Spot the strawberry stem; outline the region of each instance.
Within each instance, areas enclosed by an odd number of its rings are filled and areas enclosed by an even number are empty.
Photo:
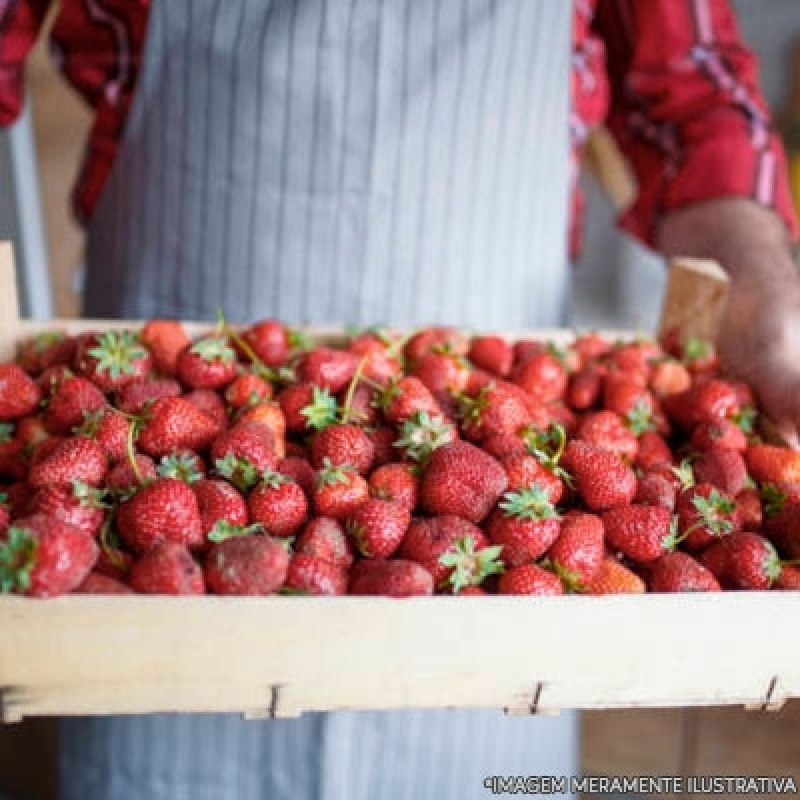
[[[343,405],[341,421],[344,425],[349,421],[353,397],[356,388],[360,380],[362,373],[367,362],[367,357],[365,354],[360,360],[358,364],[351,380],[348,386]]]

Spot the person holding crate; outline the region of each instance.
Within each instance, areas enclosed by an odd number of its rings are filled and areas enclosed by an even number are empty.
[[[273,314],[293,323],[388,323],[403,328],[438,320],[486,330],[558,326],[569,301],[568,234],[570,195],[576,224],[580,202],[575,180],[581,148],[591,128],[605,118],[632,165],[639,185],[638,198],[620,221],[627,230],[665,253],[715,258],[731,275],[731,295],[719,343],[722,357],[760,390],[763,405],[793,442],[800,424],[800,287],[789,246],[798,229],[791,210],[785,162],[757,84],[755,59],[741,42],[728,0],[478,0],[272,1],[62,0],[52,34],[62,71],[95,111],[94,123],[76,191],[76,210],[89,231],[84,312],[90,316],[211,318],[219,305],[240,321]],[[232,716],[168,716],[67,720],[63,726],[62,792],[65,800],[159,798],[483,798],[485,775],[577,774],[577,725],[573,713],[552,720],[509,719],[494,711],[309,714],[300,720],[249,723]],[[8,0],[0,5],[0,123],[11,123],[21,107],[24,61],[48,11],[49,0]]]

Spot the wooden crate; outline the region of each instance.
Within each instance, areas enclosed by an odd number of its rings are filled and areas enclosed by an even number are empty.
[[[398,708],[504,707],[513,713],[542,713],[568,708],[744,704],[756,708],[778,708],[788,697],[800,695],[800,641],[787,633],[787,624],[800,617],[800,594],[792,592],[538,598],[487,597],[410,599],[274,597],[260,598],[107,596],[75,596],[46,600],[0,596],[0,718],[9,722],[30,715],[241,711],[250,716],[290,716],[313,710]],[[53,327],[74,331],[136,323],[85,321],[19,322],[11,271],[10,249],[0,246],[0,358],[9,358],[20,338]],[[564,341],[571,335],[561,330],[545,334]]]

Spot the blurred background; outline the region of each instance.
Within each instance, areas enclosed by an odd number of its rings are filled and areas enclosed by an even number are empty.
[[[29,66],[30,101],[26,116],[11,132],[0,131],[0,239],[13,238],[23,267],[22,298],[26,312],[38,316],[71,316],[79,313],[83,235],[70,214],[69,196],[90,118],[78,99],[57,76],[48,58],[43,37]],[[595,774],[718,774],[791,775],[800,782],[800,701],[794,701],[778,713],[756,713],[735,709],[693,709],[591,712],[583,715],[583,771]],[[582,259],[577,265],[572,324],[577,326],[652,329],[657,318],[664,281],[662,261],[613,229],[614,207],[588,169],[583,177],[588,199],[587,235]],[[763,85],[793,161],[795,191],[800,194],[800,0],[735,0],[745,37],[760,56]],[[0,798],[55,798],[56,725],[50,720],[37,720],[0,728]],[[608,182],[623,194],[634,190],[623,169],[609,157],[600,139],[595,153]]]

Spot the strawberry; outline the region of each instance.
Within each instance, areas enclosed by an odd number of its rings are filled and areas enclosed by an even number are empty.
[[[390,556],[397,550],[410,523],[410,511],[405,507],[397,503],[370,497],[346,516],[346,528],[349,535],[353,537],[362,555],[369,558]]]
[[[419,479],[411,465],[400,463],[391,463],[379,467],[372,472],[368,479],[371,497],[394,502],[405,507],[411,512],[417,506],[419,491]]]
[[[535,340],[516,340],[513,344],[514,365],[519,365],[530,358],[537,355],[547,352],[547,348],[544,342]]]
[[[399,426],[399,438],[393,442],[393,447],[404,452],[405,458],[424,464],[428,462],[432,453],[440,447],[454,441],[458,438],[454,426],[450,423],[440,414],[430,414],[424,411],[415,412],[408,418],[401,422]]]
[[[348,569],[353,563],[353,555],[350,543],[340,522],[330,517],[319,516],[312,519],[307,523],[294,542],[294,547],[297,554],[303,553],[328,562],[344,570]]]
[[[75,349],[75,340],[60,331],[47,331],[38,334],[23,343],[17,356],[17,363],[28,375],[36,375],[49,367],[57,365],[68,365],[72,363]]]
[[[163,541],[173,541],[194,548],[202,547],[205,541],[201,516],[196,497],[191,488],[181,481],[171,478],[159,478],[141,488],[129,499],[121,503],[118,509],[117,520],[120,535],[125,543],[135,551],[141,553],[151,549]]]
[[[477,367],[499,377],[506,377],[510,373],[513,361],[513,350],[510,344],[502,337],[486,335],[475,337],[471,340],[468,355],[470,361]]]
[[[157,545],[142,555],[133,563],[129,575],[130,586],[137,592],[145,594],[178,595],[197,595],[205,593],[205,584],[202,568],[192,557],[185,545],[166,541]]]
[[[743,489],[748,478],[747,469],[744,460],[738,451],[726,448],[715,447],[700,454],[693,462],[695,477],[698,482],[709,483],[730,494],[734,495]]]
[[[297,374],[301,381],[310,383],[320,388],[327,388],[333,395],[346,388],[354,376],[360,360],[356,354],[324,347],[318,347],[304,354],[297,365]]]
[[[621,417],[614,412],[605,410],[586,414],[579,423],[574,435],[575,439],[589,443],[599,448],[616,454],[629,461],[633,461],[638,451],[638,445],[637,436],[627,428]]]
[[[201,338],[189,345],[179,354],[177,362],[177,376],[183,385],[191,389],[223,389],[235,380],[237,371],[236,353],[225,335],[210,335]]]
[[[150,410],[149,415],[138,437],[138,446],[149,455],[156,457],[167,455],[177,449],[186,449],[200,451],[206,448],[217,434],[217,425],[212,418],[184,397],[168,397],[156,401]]]
[[[396,434],[393,428],[384,425],[380,425],[366,431],[373,444],[375,454],[373,464],[375,468],[391,463],[396,460],[397,454],[394,445]]]
[[[603,512],[602,519],[607,539],[612,546],[634,561],[641,563],[653,561],[664,554],[673,550],[677,542],[677,532],[671,523],[672,519],[670,512],[664,508],[656,506],[630,505],[613,508]]]
[[[14,364],[0,364],[0,421],[7,421],[14,420],[33,413],[37,408],[42,398],[42,391],[35,381],[31,378],[18,366]]]
[[[291,479],[298,484],[309,498],[313,492],[316,481],[316,473],[314,469],[306,458],[299,456],[289,456],[279,460],[275,468],[275,471]]]
[[[291,433],[304,434],[312,430],[320,430],[338,420],[339,410],[336,400],[327,389],[321,389],[309,383],[297,383],[286,387],[279,394],[277,399],[284,416],[287,430]]]
[[[337,466],[330,464],[324,464],[322,469],[317,472],[317,482],[312,497],[315,512],[319,515],[342,519],[348,516],[369,497],[369,488],[367,482],[352,466],[346,465]]]
[[[282,538],[290,537],[304,525],[308,515],[308,502],[305,494],[300,486],[285,475],[272,471],[263,472],[261,481],[252,491],[248,498],[248,507],[252,522],[261,524],[269,534]]]
[[[473,445],[459,441],[440,446],[432,454],[420,486],[420,499],[422,507],[431,514],[455,514],[475,523],[481,522],[488,514],[507,487],[506,472],[498,461]]]
[[[276,455],[283,458],[286,448],[286,420],[278,402],[268,401],[258,403],[248,408],[238,416],[238,423],[259,423],[270,430],[273,437]]]
[[[489,575],[501,571],[497,560],[501,550],[497,547],[489,548],[489,542],[483,531],[471,522],[452,515],[443,515],[438,517],[413,519],[403,539],[399,552],[399,557],[419,563],[433,575],[436,586],[456,592],[467,585],[478,585]]]
[[[671,395],[664,399],[665,408],[675,422],[688,431],[701,422],[712,422],[721,418],[730,418],[740,410],[741,405],[734,388],[730,383],[719,380],[711,380],[695,384],[685,391]]]
[[[140,339],[148,348],[151,352],[156,369],[162,374],[169,377],[175,376],[177,369],[178,356],[191,342],[190,338],[180,322],[169,320],[151,320],[144,325],[140,333]]]
[[[153,362],[152,357],[135,332],[131,331],[121,330],[89,335],[78,342],[75,354],[75,362],[78,372],[105,392],[112,392],[120,389],[128,383],[144,377],[150,372]]]
[[[178,397],[182,392],[180,384],[175,380],[166,378],[162,379],[149,378],[141,380],[136,380],[127,384],[117,393],[116,404],[119,410],[129,414],[140,414],[150,405],[162,397]]]
[[[786,448],[765,444],[750,444],[745,452],[745,460],[748,471],[755,481],[759,483],[787,484],[791,485],[800,484],[800,452]]]
[[[538,401],[542,403],[548,403],[561,398],[565,395],[568,382],[567,372],[557,358],[546,352],[542,352],[527,359],[512,370],[511,380]]]
[[[664,359],[653,366],[648,385],[650,389],[656,396],[661,398],[682,393],[690,388],[692,381],[691,375],[684,365],[674,359]]]
[[[693,374],[714,371],[719,365],[719,359],[713,343],[705,338],[692,336],[683,340],[680,352],[680,358]]]
[[[488,437],[499,434],[515,434],[531,422],[531,414],[524,398],[509,384],[490,382],[483,387],[473,396],[465,394],[458,397],[458,414],[464,435],[474,441],[482,441]]]
[[[297,593],[321,596],[330,596],[343,595],[347,593],[348,578],[346,570],[330,562],[306,553],[297,553],[292,558],[289,564],[285,587]]]
[[[635,594],[644,593],[646,588],[641,578],[613,557],[607,556],[602,561],[599,569],[587,583],[585,588],[587,593],[593,595],[628,594]]]
[[[735,532],[725,540],[724,545],[727,550],[727,566],[726,573],[735,587],[742,589],[769,589],[780,576],[783,566],[773,545],[761,535],[748,532]]]
[[[624,506],[631,503],[636,492],[637,484],[635,473],[615,454],[605,451],[590,444],[573,440],[567,445],[561,462],[573,475],[577,492],[591,511],[602,511],[618,506]]]
[[[124,583],[114,578],[95,571],[92,571],[84,580],[73,592],[80,594],[97,594],[101,595],[118,594],[134,594],[133,590]]]
[[[626,375],[609,372],[604,380],[603,393],[603,405],[605,409],[614,412],[626,420],[633,431],[638,434],[652,427],[652,415],[655,405],[653,396],[646,388],[640,385]]]
[[[372,559],[361,562],[359,571],[354,571],[351,577],[349,588],[349,595],[380,595],[398,598],[433,594],[434,585],[433,576],[422,566],[414,562],[400,559]]]
[[[347,390],[340,394],[340,400],[343,407],[341,421],[353,423],[363,427],[371,427],[380,423],[380,416],[376,403],[376,389],[363,383],[358,383],[349,395]],[[345,409],[345,403],[349,403]]]
[[[274,449],[274,441],[271,431],[261,424],[252,422],[241,422],[214,439],[211,444],[210,455],[216,470],[244,492],[253,486],[264,471],[273,470],[278,462]]]
[[[761,530],[764,517],[762,506],[761,493],[755,488],[744,488],[735,496],[736,514],[740,528],[744,530]]]
[[[331,425],[316,433],[311,440],[311,463],[315,468],[320,469],[326,460],[335,466],[348,464],[352,466],[362,475],[366,475],[372,466],[374,455],[374,446],[368,435],[358,426],[350,424],[337,424]]]
[[[548,551],[546,559],[567,587],[574,591],[581,591],[599,570],[604,557],[604,529],[602,521],[599,516],[573,511],[563,517],[558,537]]]
[[[605,372],[593,364],[584,368],[571,377],[569,383],[566,395],[567,404],[576,411],[584,411],[595,407],[599,401],[601,396]]]
[[[109,407],[86,413],[82,424],[74,429],[74,433],[93,439],[100,445],[109,461],[118,461],[126,457],[128,440],[131,430],[131,421],[113,409]]]
[[[408,375],[390,383],[378,396],[377,402],[388,421],[398,424],[410,418],[417,412],[426,412],[431,416],[440,414],[441,410],[438,403],[431,392],[419,379],[412,375]]]
[[[285,546],[279,540],[258,533],[232,536],[214,544],[211,548],[205,560],[205,577],[208,588],[216,594],[229,595],[267,595],[276,592],[285,583],[289,565],[289,555]]]
[[[506,595],[563,595],[563,587],[558,576],[548,570],[534,564],[522,564],[510,569],[500,576],[498,583],[498,593]]]
[[[700,483],[681,492],[678,497],[676,508],[680,533],[685,538],[685,546],[691,550],[701,550],[720,537],[729,535],[738,526],[735,515],[736,507],[732,496],[707,483]]]
[[[646,472],[640,479],[637,488],[637,492],[633,501],[637,504],[663,507],[672,513],[676,504],[678,491],[674,482],[661,473],[655,472]]]
[[[209,389],[196,389],[183,395],[183,399],[204,413],[214,421],[218,433],[224,430],[228,424],[228,417],[226,404],[219,393]]]
[[[466,356],[469,349],[469,341],[463,333],[454,327],[440,326],[432,326],[418,331],[406,342],[404,349],[404,355],[411,364],[418,362],[425,354],[436,351],[448,352],[456,356]]]
[[[225,399],[230,406],[238,409],[247,408],[260,402],[270,400],[273,391],[271,384],[261,376],[251,371],[246,371],[239,374],[225,390]]]
[[[800,567],[790,564],[784,564],[782,568],[779,576],[774,584],[775,588],[787,590],[800,590]]]
[[[539,558],[548,550],[558,537],[560,532],[560,518],[547,493],[539,484],[535,483],[525,489],[506,492],[498,507],[490,516],[487,525],[487,532],[493,544],[502,545],[502,559],[508,565],[513,567]]]
[[[152,459],[148,456],[136,453],[134,461],[136,468],[134,469],[131,462],[126,459],[113,464],[106,477],[106,487],[115,495],[127,497],[141,484],[148,482],[156,478],[157,474],[155,465]]]
[[[501,461],[513,456],[526,455],[530,453],[521,435],[513,434],[497,434],[488,437],[481,442],[482,449],[489,454]]]
[[[176,450],[171,455],[162,457],[156,469],[158,476],[174,478],[188,484],[194,483],[204,477],[206,472],[206,464],[200,455],[189,450]]]
[[[0,544],[0,593],[14,592],[39,597],[51,597],[70,592],[82,583],[91,570],[98,556],[98,547],[94,540],[76,528],[61,520],[39,514],[18,520],[9,528]]]
[[[638,438],[638,449],[633,463],[637,468],[647,471],[659,465],[672,466],[672,453],[665,439],[655,431],[645,431]]]
[[[247,526],[249,521],[247,503],[240,493],[226,481],[210,479],[200,479],[191,486],[197,502],[204,539],[208,537],[217,524],[222,521],[235,526]]]
[[[270,319],[265,319],[254,324],[242,333],[242,338],[261,362],[268,367],[280,367],[286,364],[293,349],[304,341],[298,338],[283,323]]]
[[[49,433],[60,435],[66,434],[82,424],[86,415],[101,410],[107,406],[107,401],[102,391],[87,379],[80,377],[71,377],[58,384],[49,400],[43,417],[44,425]]]
[[[680,552],[671,552],[662,556],[651,565],[648,578],[649,590],[653,592],[682,592],[715,591],[720,590],[719,582],[709,570],[688,554]]]
[[[397,344],[388,334],[369,332],[364,332],[352,339],[348,347],[349,351],[364,358],[363,376],[368,379],[384,386],[393,379],[402,375],[403,368],[396,354]]]
[[[735,588],[729,574],[729,549],[728,544],[729,536],[717,541],[716,541],[703,551],[698,557],[698,561],[707,569],[711,572],[720,584],[722,588],[727,589]]]
[[[0,537],[3,537],[10,525],[11,519],[11,505],[7,493],[4,492],[0,492]]]
[[[412,373],[435,394],[441,392],[461,393],[466,387],[469,379],[469,366],[463,358],[446,352],[434,351],[423,354],[412,367]]]
[[[15,434],[14,424],[9,423],[0,423],[0,478],[22,480],[27,472],[27,465],[25,457],[25,444],[20,436]],[[42,430],[43,438],[46,438],[46,433]],[[28,420],[37,418],[28,418]]]
[[[85,437],[77,436],[56,443],[51,452],[31,465],[28,478],[29,483],[36,488],[49,485],[71,486],[74,481],[80,481],[91,486],[100,486],[107,472],[107,461],[105,451],[98,443]]]
[[[608,362],[610,367],[620,373],[627,373],[630,378],[635,380],[642,378],[643,385],[649,376],[653,363],[664,356],[664,352],[658,344],[650,340],[639,339],[635,341],[618,344],[608,353]]]
[[[66,522],[89,536],[97,536],[103,525],[108,507],[105,490],[94,489],[76,480],[70,487],[62,486],[46,486],[36,490],[31,503],[31,512],[43,515]]]
[[[698,451],[705,451],[717,448],[725,448],[743,452],[747,447],[747,438],[739,426],[731,420],[725,418],[721,418],[716,420],[701,422],[693,429],[690,440],[691,447]]]
[[[768,516],[764,525],[766,533],[783,555],[791,559],[800,559],[800,505],[796,502],[786,502],[779,510]]]

